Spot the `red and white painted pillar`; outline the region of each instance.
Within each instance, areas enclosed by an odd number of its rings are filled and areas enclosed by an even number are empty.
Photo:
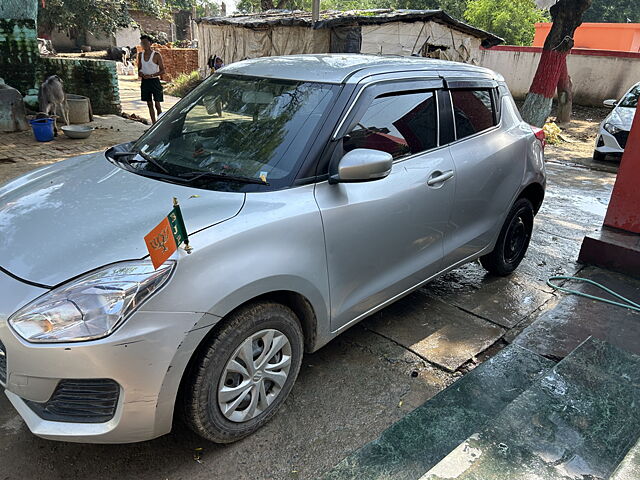
[[[640,277],[640,115],[636,115],[632,127],[621,162],[602,230],[598,235],[584,238],[579,258],[579,262],[593,264]]]

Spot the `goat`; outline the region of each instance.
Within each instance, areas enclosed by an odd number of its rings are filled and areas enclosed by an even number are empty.
[[[51,115],[54,119],[54,131],[57,135],[56,112],[59,108],[66,125],[69,125],[69,111],[66,94],[65,94],[62,80],[56,75],[52,75],[45,80],[40,87],[38,95],[39,108],[41,112],[47,115]]]

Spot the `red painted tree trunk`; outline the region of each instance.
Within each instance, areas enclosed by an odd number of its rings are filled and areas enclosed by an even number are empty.
[[[567,70],[566,58],[574,44],[573,37],[575,30],[581,25],[584,12],[591,6],[592,0],[560,0],[550,8],[553,24],[545,42],[541,58],[529,92],[522,109],[523,119],[534,126],[543,127],[551,111],[553,98],[557,88],[563,100],[572,99],[571,88],[571,81]],[[568,103],[564,102],[562,111],[565,116],[570,118],[570,106],[567,114],[566,108]]]
[[[560,73],[557,87],[558,99],[557,123],[568,123],[571,119],[573,99],[573,87],[570,75],[569,74],[565,58],[564,67]]]

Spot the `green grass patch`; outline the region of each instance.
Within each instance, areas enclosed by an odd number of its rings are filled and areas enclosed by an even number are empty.
[[[179,97],[183,97],[199,85],[203,80],[200,76],[198,71],[194,71],[187,74],[181,74],[175,78],[166,86],[165,91],[168,95]]]

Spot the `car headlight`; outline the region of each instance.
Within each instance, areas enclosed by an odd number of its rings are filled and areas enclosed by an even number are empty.
[[[614,135],[619,132],[623,130],[622,129],[610,123],[605,123],[604,128],[605,130],[613,135]]]
[[[166,283],[175,267],[175,261],[167,261],[155,271],[150,261],[129,261],[110,265],[87,274],[57,288],[43,295],[14,313],[9,319],[9,323],[16,333],[29,342],[46,343],[87,341],[105,337],[113,332],[155,292]]]

